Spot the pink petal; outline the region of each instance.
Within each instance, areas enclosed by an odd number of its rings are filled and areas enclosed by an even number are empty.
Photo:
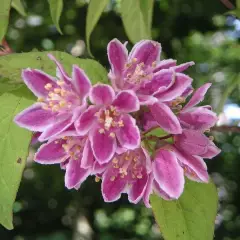
[[[155,120],[152,114],[150,113],[152,112],[144,112],[143,114],[142,112],[141,121],[143,122],[141,122],[143,126],[143,128],[145,131],[153,127],[157,127],[158,125],[158,124]]]
[[[159,126],[169,133],[176,134],[180,134],[182,131],[182,129],[178,120],[178,119],[167,105],[163,103],[157,102],[159,103],[154,103],[151,107],[150,105],[150,110],[155,120],[158,122]]]
[[[121,78],[128,56],[128,52],[126,46],[123,44],[117,39],[112,39],[114,40],[110,41],[107,47],[107,51],[109,62],[111,66],[112,71],[115,76],[115,77],[119,79],[120,82]]]
[[[221,151],[213,142],[209,142],[211,143],[208,145],[207,151],[203,154],[201,154],[201,157],[211,159],[219,154]]]
[[[60,167],[62,170],[66,170],[66,167],[69,162],[69,158],[63,162],[60,163]]]
[[[95,161],[92,169],[91,172],[92,175],[99,174],[103,174],[103,173],[106,169],[108,166],[108,164],[107,163],[103,164],[99,164],[99,163]]]
[[[167,150],[163,149],[162,149],[157,152],[153,164],[153,172],[155,179],[159,185],[160,188],[168,195],[172,198],[176,198],[175,199],[179,198],[183,191],[184,187],[184,179],[183,170],[181,166],[179,165],[176,157],[175,154]]]
[[[90,143],[90,142],[87,138],[87,140],[84,147],[82,157],[81,164],[81,168],[87,169],[88,168],[93,167],[94,162],[94,158]]]
[[[154,70],[153,73],[154,71],[154,73],[164,69],[170,69],[168,68],[176,66],[176,62],[178,61],[171,59],[168,59],[164,60],[160,61],[160,62]]]
[[[129,90],[124,90],[126,91],[120,91],[122,92],[118,93],[115,99],[112,104],[114,106],[121,112],[125,112],[126,113],[138,111],[140,107],[138,99],[136,95],[133,91]]]
[[[60,80],[62,80],[68,84],[70,81],[71,83],[71,79],[66,72],[63,67],[60,63],[52,54],[48,54],[48,56],[50,59],[54,61],[57,66],[57,75]]]
[[[91,87],[91,83],[89,79],[83,70],[78,67],[77,65],[73,65],[72,76],[72,82],[77,92],[81,98],[82,100],[86,98],[90,91]]]
[[[160,43],[154,41],[148,40],[143,40],[136,44],[132,50],[129,55],[129,59],[130,61],[134,58],[138,59],[137,60],[137,63],[143,63],[146,65],[150,65],[154,62],[158,62],[160,58],[161,47]]]
[[[191,108],[193,107],[202,101],[203,101],[205,95],[208,89],[210,88],[211,84],[212,83],[207,83],[205,84],[196,90],[192,97],[189,101],[184,107],[182,110],[182,111],[186,111]]]
[[[181,73],[176,73],[175,77],[175,81],[173,85],[169,88],[163,92],[156,93],[155,96],[157,98],[162,101],[169,101],[173,100],[178,97],[181,96],[184,91],[191,85],[192,79],[186,75]]]
[[[150,201],[150,195],[152,194],[153,182],[154,177],[152,173],[151,173],[148,178],[147,186],[146,187],[143,197],[143,201],[145,205],[147,208],[151,208]]]
[[[157,195],[165,200],[172,200],[172,198],[165,192],[161,189],[159,183],[158,185],[157,181],[154,180],[153,182],[153,186],[152,187],[154,191]]]
[[[47,97],[47,96],[49,92],[45,87],[46,84],[51,84],[54,89],[55,87],[56,89],[57,85],[54,78],[51,76],[39,70],[31,69],[29,68],[22,71],[22,77],[25,83],[29,89],[33,92],[35,96],[40,97]]]
[[[34,145],[37,143],[38,143],[38,138],[41,134],[41,132],[34,132],[32,136],[31,143],[29,144]]]
[[[175,72],[182,72],[189,68],[191,66],[195,65],[195,64],[192,60],[191,62],[187,62],[174,67],[173,68]]]
[[[83,181],[84,182],[90,174],[90,169],[84,169],[80,167],[80,160],[70,160],[66,167],[65,180],[65,186],[69,189],[75,188],[77,186],[78,189]]]
[[[194,90],[192,86],[190,86],[186,88],[186,90],[182,93],[181,97],[187,98],[188,96],[192,94],[193,90]]]
[[[149,95],[145,95],[139,94],[138,95],[137,94],[140,105],[151,105],[158,101],[155,97]]]
[[[127,182],[125,178],[121,178],[119,173],[116,175],[112,170],[112,168],[108,168],[110,169],[107,169],[103,176],[102,183],[102,194],[105,202],[112,202],[117,200],[121,197],[121,193],[123,192]],[[112,181],[112,177],[115,177],[114,181],[113,179]]]
[[[206,129],[210,129],[213,125],[214,126],[218,119],[217,115],[213,111],[206,109],[208,108],[200,107],[196,107],[198,108],[193,108],[189,111],[181,113],[178,116],[181,123],[183,122],[184,125],[196,130],[205,131]]]
[[[15,123],[19,125],[21,127],[26,128],[29,130],[34,131],[38,131],[42,132],[43,131],[54,122],[56,115],[55,117],[56,114],[51,111],[45,110],[42,108],[42,104],[38,103],[36,103],[29,107],[24,110],[17,115],[16,115],[14,119]]]
[[[147,81],[139,90],[139,93],[147,95],[151,95],[155,93],[157,94],[161,92],[165,91],[170,88],[173,84],[175,79],[175,74],[173,70],[165,69],[154,74],[151,81]]]
[[[129,202],[133,203],[135,204],[139,202],[143,196],[147,186],[149,176],[146,172],[142,175],[144,176],[140,179],[138,179],[133,183],[128,192],[128,196]]]
[[[116,133],[117,134],[117,138],[122,147],[129,149],[134,149],[140,146],[141,139],[139,130],[136,124],[136,120],[129,115],[127,114],[126,114],[122,116],[121,119],[123,122],[123,127],[120,127]]]
[[[113,100],[115,95],[114,91],[111,86],[110,86],[106,84],[97,84],[93,86],[90,92],[90,100],[93,104],[100,105],[109,105],[111,104]]]
[[[175,148],[175,153],[180,162],[182,163],[185,171],[185,175],[187,175],[191,180],[204,182],[208,182],[209,177],[208,176],[207,167],[205,163],[202,158],[197,156],[193,156],[189,154],[187,154],[176,149]]]
[[[208,146],[211,142],[204,134],[198,131],[192,130],[184,130],[182,134],[178,135],[175,136],[175,145],[176,145],[178,149],[180,149],[189,154],[194,155],[199,155],[203,154],[207,152]]]
[[[75,122],[75,126],[77,131],[79,135],[84,135],[90,130],[94,123],[97,119],[96,115],[95,117],[96,112],[99,110],[99,107],[95,106],[90,106],[87,110],[83,112],[80,116]]]
[[[111,137],[109,132],[101,133],[99,132],[99,128],[95,128],[90,131],[90,140],[93,152],[94,155],[97,161],[101,164],[109,162],[115,153],[117,145],[116,144],[116,139],[115,137]]]
[[[62,146],[65,142],[64,140],[58,139],[60,140],[55,140],[42,145],[41,146],[36,153],[34,159],[37,162],[43,164],[51,164],[60,163],[64,161],[68,158],[68,156]]]

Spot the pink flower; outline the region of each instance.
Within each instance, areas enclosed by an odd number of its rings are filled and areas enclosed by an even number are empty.
[[[42,145],[39,149],[35,155],[35,161],[41,164],[60,164],[61,168],[66,170],[65,177],[65,186],[69,189],[73,188],[78,189],[83,181],[90,175],[102,173],[105,169],[105,166],[100,166],[95,160],[93,155],[88,137],[86,136],[78,137],[75,131],[65,131],[55,139],[50,139],[47,143]]]
[[[101,164],[109,162],[115,153],[117,145],[117,139],[123,148],[124,147],[128,149],[134,149],[140,146],[140,135],[138,127],[136,125],[136,120],[131,116],[128,113],[134,112],[139,110],[139,102],[134,92],[130,90],[121,91],[116,96],[113,89],[109,85],[99,84],[93,87],[90,92],[90,100],[94,105],[91,106],[76,120],[75,125],[77,131],[80,135],[84,135],[88,133],[95,158]]]
[[[191,62],[186,63],[176,66],[176,61],[171,59],[160,61],[160,57],[161,47],[159,43],[154,41],[146,40],[141,41],[136,44],[128,56],[126,44],[121,44],[116,38],[108,44],[108,56],[111,66],[111,70],[109,74],[114,89],[118,91],[120,90],[131,89],[135,91],[139,99],[141,105],[149,105],[153,116],[161,128],[170,133],[176,134],[181,133],[182,130],[178,120],[172,111],[166,103],[182,95],[191,85],[192,79],[186,75],[180,73],[195,63]]]
[[[25,69],[22,73],[22,78],[27,86],[38,98],[38,102],[34,104],[20,113],[15,118],[15,122],[20,126],[36,132],[42,132],[39,138],[39,141],[44,141],[59,134],[69,127],[79,116],[86,107],[86,97],[87,97],[91,87],[90,81],[82,69],[75,65],[73,66],[72,73],[72,78],[69,77],[60,64],[52,55],[48,55],[57,65],[57,78],[54,78],[39,70],[33,69]]]
[[[147,152],[144,148],[136,148],[138,149],[125,151],[122,153],[116,153],[108,164],[107,168],[102,177],[102,194],[105,202],[110,202],[115,201],[119,199],[122,193],[127,193],[129,201],[135,204],[141,200],[146,190],[148,183],[151,170],[151,161],[149,156]]]

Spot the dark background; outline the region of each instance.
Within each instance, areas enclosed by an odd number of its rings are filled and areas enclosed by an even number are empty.
[[[158,228],[154,221],[151,210],[147,209],[141,204],[135,205],[129,204],[124,195],[120,201],[110,204],[104,202],[101,196],[100,183],[95,183],[94,178],[90,178],[84,183],[79,191],[65,189],[63,180],[64,172],[57,166],[41,166],[32,162],[33,147],[31,151],[14,207],[14,230],[8,232],[0,225],[0,239],[7,240],[44,240],[91,239],[112,240],[118,239],[139,240],[144,239],[152,240],[161,238]],[[225,13],[230,10],[219,0],[161,0],[155,1],[152,33],[153,39],[161,42],[163,50],[162,58],[175,58],[180,63],[193,60],[197,63],[187,72],[195,79],[194,83],[196,87],[208,81],[213,83],[212,89],[209,93],[206,103],[213,105],[214,109],[220,113],[220,124],[229,125],[237,125],[240,120],[239,96],[240,82],[239,70],[240,56],[239,40],[240,34],[240,21],[235,17]],[[47,1],[39,0],[26,0],[25,4],[28,14],[26,18],[21,17],[15,10],[11,10],[10,24],[7,36],[7,40],[15,52],[26,52],[40,50],[57,50],[70,52],[75,55],[83,57],[89,57],[84,49],[85,24],[87,5],[84,0],[66,0],[60,23],[64,35],[60,35],[52,23]],[[219,131],[213,133],[217,144],[223,151],[217,158],[208,161],[209,170],[218,187],[219,195],[219,211],[216,221],[215,240],[240,240],[240,133]],[[91,37],[91,47],[93,56],[105,66],[108,67],[106,48],[108,42],[113,38],[118,38],[123,42],[128,40],[119,15],[119,8],[120,0],[110,3],[100,20]],[[232,83],[235,87],[231,90]],[[226,105],[222,107],[226,99]]]

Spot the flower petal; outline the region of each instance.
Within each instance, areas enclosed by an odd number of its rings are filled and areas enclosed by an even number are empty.
[[[178,61],[171,59],[168,59],[160,61],[158,65],[156,67],[153,72],[154,72],[154,73],[164,69],[170,69],[168,68],[176,66],[176,62]]]
[[[172,198],[165,192],[161,189],[159,183],[158,185],[157,181],[154,180],[153,182],[153,186],[152,187],[154,191],[157,195],[165,200],[172,200]]]
[[[60,63],[52,54],[48,54],[48,57],[53,61],[54,61],[57,66],[57,76],[61,81],[62,79],[65,83],[69,84],[71,81],[71,79],[66,72],[63,67]]]
[[[175,78],[174,84],[163,92],[159,92],[154,95],[157,98],[161,101],[169,101],[173,100],[178,97],[181,96],[184,91],[191,85],[192,79],[186,75],[181,73],[176,73]]]
[[[83,112],[80,116],[75,122],[75,126],[77,131],[79,135],[84,135],[90,130],[94,123],[97,119],[95,115],[99,108],[98,106],[90,106],[87,110]]]
[[[102,183],[102,194],[105,202],[112,202],[117,200],[121,197],[121,193],[124,191],[126,184],[127,183],[125,178],[121,178],[119,174],[116,175],[112,170],[112,168],[108,168],[105,172],[103,176]],[[114,176],[114,181],[113,179]]]
[[[182,150],[188,154],[193,155],[200,155],[206,153],[208,149],[208,147],[211,142],[204,134],[198,131],[192,130],[188,130],[184,129],[182,134],[176,135],[174,138],[177,148]]]
[[[175,148],[175,150],[174,151],[177,157],[182,164],[186,175],[192,180],[200,182],[208,182],[209,177],[208,176],[207,167],[205,163],[201,157],[195,156],[190,155],[180,151]]]
[[[142,174],[142,178],[140,179],[138,179],[133,183],[128,192],[128,198],[129,202],[133,203],[135,204],[139,202],[143,196],[147,186],[149,176],[146,172]]]
[[[154,178],[153,173],[151,173],[148,178],[147,186],[146,187],[143,197],[143,201],[145,205],[147,208],[151,208],[150,201],[150,195],[152,194],[153,182]]]
[[[151,107],[150,105],[150,110],[155,120],[158,122],[159,126],[169,133],[176,134],[180,134],[182,131],[182,129],[178,120],[178,119],[171,110],[168,106],[163,103],[157,102],[159,103],[154,103]]]
[[[197,108],[192,108],[192,109],[186,112],[180,112],[180,114],[178,115],[180,122],[185,126],[189,126],[187,127],[196,130],[204,131],[211,128],[213,126],[214,126],[218,119],[217,114],[212,111],[204,107],[195,107]]]
[[[207,83],[205,84],[196,90],[192,97],[187,104],[186,104],[182,110],[182,112],[186,111],[191,108],[198,104],[199,103],[203,100],[206,93],[209,88],[210,88],[211,84],[212,83]]]
[[[83,70],[76,65],[73,65],[72,76],[72,82],[77,92],[81,98],[82,100],[86,98],[90,91],[91,87],[91,83],[89,79]]]
[[[115,95],[114,91],[111,86],[110,86],[106,84],[95,84],[97,85],[93,86],[90,92],[90,100],[93,104],[100,105],[109,105],[111,104],[113,100]]]
[[[201,154],[201,157],[211,159],[219,154],[221,151],[215,144],[211,141],[209,145],[208,144],[208,148],[207,151],[203,154]]]
[[[86,180],[86,179],[90,174],[90,169],[84,169],[80,167],[80,160],[70,160],[66,167],[65,180],[65,186],[69,189],[75,188],[77,185],[77,188],[79,188],[82,182]]]
[[[40,97],[47,97],[47,96],[49,92],[45,87],[46,84],[51,84],[54,89],[55,87],[56,89],[57,85],[54,78],[51,76],[39,70],[32,69],[28,68],[29,69],[24,69],[22,72],[22,78],[27,86],[33,93],[35,96]]]
[[[87,138],[87,140],[84,147],[82,157],[81,164],[81,168],[84,168],[85,169],[93,167],[94,162],[94,158],[90,143],[90,142]]]
[[[14,117],[14,122],[17,124],[21,127],[25,128],[32,131],[37,131],[41,132],[43,131],[54,122],[55,118],[56,118],[56,114],[51,111],[42,109],[42,104],[38,103],[36,103],[29,107],[24,110]]]
[[[156,94],[165,91],[170,88],[173,84],[175,79],[175,74],[173,70],[165,69],[154,74],[151,81],[147,81],[139,90],[139,93],[147,95],[151,95],[155,93]]]
[[[149,65],[153,64],[152,63],[157,61],[158,62],[160,58],[161,47],[160,43],[154,41],[148,40],[142,40],[135,45],[129,55],[129,59],[130,61],[135,58],[137,59],[136,64],[139,63],[143,63],[148,66]]]
[[[54,140],[42,145],[41,146],[36,153],[34,159],[37,162],[43,164],[51,164],[60,163],[64,161],[68,158],[68,156],[62,146],[65,142],[65,141],[60,139],[58,140]]]
[[[99,128],[95,128],[90,131],[90,140],[93,152],[94,155],[97,161],[101,164],[109,162],[115,153],[117,145],[116,144],[116,138],[111,136],[109,132],[101,133],[99,132]]]
[[[175,72],[182,72],[189,68],[191,66],[195,65],[195,64],[192,60],[191,62],[187,62],[174,67],[173,68]]]
[[[122,147],[129,149],[134,149],[140,146],[141,139],[139,130],[136,124],[136,120],[129,115],[127,114],[126,114],[122,116],[121,119],[123,122],[123,126],[119,128],[116,132],[117,138],[120,143]]]
[[[114,106],[121,112],[125,112],[126,113],[138,111],[140,107],[138,99],[136,95],[133,91],[129,90],[124,90],[126,91],[120,91],[122,92],[118,93],[112,104]]]
[[[157,153],[155,157],[155,159],[153,163],[153,172],[155,179],[163,191],[172,198],[176,198],[175,199],[179,198],[183,191],[184,187],[184,179],[183,170],[181,166],[179,165],[176,157],[174,153],[164,149],[160,149]]]
[[[111,66],[112,72],[119,81],[121,80],[121,76],[122,76],[125,65],[127,61],[128,56],[128,52],[126,47],[124,43],[123,45],[118,39],[112,39],[114,40],[110,41],[107,47],[107,49],[108,59]]]
[[[146,95],[138,94],[138,96],[137,94],[140,105],[151,105],[158,101],[158,99],[152,96],[148,95]]]

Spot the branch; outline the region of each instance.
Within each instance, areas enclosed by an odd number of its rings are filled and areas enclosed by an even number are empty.
[[[235,6],[228,0],[220,0],[227,8],[231,10],[235,8]]]
[[[240,133],[240,127],[236,126],[216,126],[214,127],[213,128],[212,126],[211,131],[222,132],[231,132]]]

